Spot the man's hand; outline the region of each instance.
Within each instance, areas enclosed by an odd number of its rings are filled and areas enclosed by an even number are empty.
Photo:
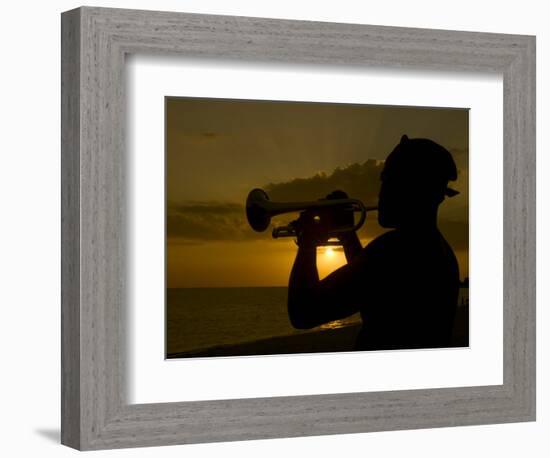
[[[329,228],[326,221],[318,215],[318,212],[310,211],[306,210],[306,211],[301,212],[299,218],[292,223],[295,228],[297,236],[297,242],[299,246],[310,247],[315,247],[321,245],[326,242],[329,238],[328,232]]]
[[[355,224],[354,213],[352,209],[343,205],[314,210],[307,210],[301,213],[299,218],[292,223],[296,231],[298,240],[298,245],[315,246],[322,245],[327,242],[330,237],[330,233],[341,228],[350,228]],[[355,233],[351,231],[344,231],[335,236],[343,244],[348,242],[350,238],[355,239]],[[326,200],[347,199],[348,197],[346,193],[342,191],[333,191],[325,197]]]
[[[329,220],[328,225],[329,223],[332,229],[347,228],[353,227],[355,224],[354,213],[352,209],[345,206],[338,206],[333,208],[327,209],[327,214],[326,216]],[[348,199],[348,195],[344,191],[336,190],[326,196],[326,200]],[[351,231],[346,231],[338,234],[337,239],[342,242],[346,241],[350,237],[348,236],[355,234]]]
[[[362,246],[356,232],[352,230],[346,230],[337,234],[337,238],[343,247],[346,259],[349,262],[359,254],[362,250]],[[345,206],[339,206],[330,210],[331,225],[333,228],[352,228],[355,224],[354,213],[352,209]],[[325,197],[328,199],[347,199],[348,195],[343,191],[334,191]]]

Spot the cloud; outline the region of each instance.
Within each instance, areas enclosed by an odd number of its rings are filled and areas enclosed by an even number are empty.
[[[355,163],[342,168],[338,167],[332,173],[328,174],[321,172],[309,178],[297,178],[286,182],[266,184],[265,189],[272,200],[279,201],[316,200],[338,189],[346,191],[348,195],[361,200],[366,204],[370,205],[376,203],[380,182],[380,176],[383,166],[383,161],[370,159],[363,163]]]
[[[171,241],[200,242],[219,240],[239,241],[270,238],[269,230],[264,233],[257,233],[250,228],[246,219],[244,205],[231,202],[205,201],[185,201],[177,203],[169,203],[167,211],[167,234]],[[366,202],[375,202],[378,193],[379,177],[383,162],[374,160],[369,160],[362,164],[352,164],[344,168],[337,168],[331,174],[320,173],[308,178],[299,178],[279,183],[270,183],[264,186],[271,200],[280,201],[315,200],[336,189],[344,189],[350,194]],[[275,225],[286,224],[296,215],[283,215],[272,220]],[[364,226],[375,226],[372,221]],[[374,231],[368,231],[370,235]]]
[[[204,202],[188,201],[176,204],[169,202],[167,210],[167,237],[181,239],[192,241],[235,240],[251,239],[251,230],[246,222],[244,206],[240,204],[225,202],[210,201]]]
[[[271,237],[269,228],[263,233],[256,232],[249,226],[246,216],[244,205],[230,202],[206,201],[189,201],[176,204],[169,202],[167,210],[167,235],[171,243],[190,245],[211,241],[237,241],[265,240]],[[286,214],[281,216],[277,216],[272,219],[272,225],[278,226],[285,225],[297,216]]]
[[[167,233],[169,238],[180,243],[200,243],[219,240],[232,241],[246,241],[270,238],[270,230],[260,234],[251,229],[246,219],[244,204],[239,203],[212,201],[187,201],[178,203],[169,203],[167,214]],[[354,163],[347,166],[337,168],[331,173],[321,172],[306,178],[296,178],[285,182],[269,183],[263,187],[272,201],[311,201],[316,200],[337,189],[345,190],[350,197],[361,199],[366,205],[376,205],[380,183],[380,174],[384,165],[383,161],[370,159],[362,163]],[[451,150],[459,167],[459,179],[451,185],[460,190],[461,194],[451,199],[447,199],[441,208],[440,221],[440,228],[454,249],[466,249],[468,245],[468,194],[467,151]],[[377,224],[375,213],[368,216],[367,220],[358,235],[365,240],[373,238],[386,231]],[[296,216],[285,214],[273,219],[275,225],[286,224]]]

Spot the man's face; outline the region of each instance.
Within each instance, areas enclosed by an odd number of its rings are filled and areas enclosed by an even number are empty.
[[[397,169],[395,167],[389,169],[385,167],[381,174],[381,185],[379,193],[378,212],[378,221],[381,226],[387,228],[394,228],[409,224],[414,220],[421,223],[421,219],[437,208],[443,199],[443,187],[439,189],[424,178],[420,178],[414,170]]]
[[[414,222],[423,223],[433,221],[434,212],[437,213],[437,208],[444,198],[448,179],[456,179],[456,168],[450,154],[442,147],[429,140],[423,139],[409,139],[404,135],[400,142],[388,156],[381,174],[381,186],[379,194],[378,217],[379,223],[382,227],[393,228],[410,224]],[[444,179],[445,175],[450,178]]]

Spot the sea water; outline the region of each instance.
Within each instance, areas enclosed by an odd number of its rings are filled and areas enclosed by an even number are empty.
[[[286,336],[318,331],[319,328],[311,330],[296,330],[290,324],[287,313],[287,287],[247,287],[245,288],[191,288],[167,290],[166,319],[167,353],[184,352],[231,344],[250,342],[280,336]],[[359,313],[345,319],[326,324],[320,327],[334,329],[354,325],[360,321]],[[468,305],[468,288],[461,288],[459,306]]]

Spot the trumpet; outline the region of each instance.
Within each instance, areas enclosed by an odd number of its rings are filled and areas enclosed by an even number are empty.
[[[269,227],[272,217],[286,213],[307,211],[312,213],[314,221],[318,223],[324,223],[328,230],[328,239],[334,239],[346,232],[356,231],[364,224],[367,212],[377,210],[377,206],[365,206],[360,200],[350,198],[326,199],[320,199],[316,201],[294,202],[272,202],[264,190],[257,188],[249,192],[246,202],[246,214],[249,225],[257,232],[263,232]],[[339,207],[348,211],[360,213],[358,221],[353,224],[342,226],[333,222],[330,217],[331,211]],[[272,233],[272,238],[289,237],[297,237],[296,225],[292,222],[287,225],[273,228]],[[339,242],[327,240],[323,245],[339,245]]]

